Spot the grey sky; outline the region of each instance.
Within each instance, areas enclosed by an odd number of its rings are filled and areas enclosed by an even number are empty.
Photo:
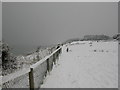
[[[118,2],[120,0],[16,0],[18,1],[14,0],[2,0],[2,2]]]
[[[2,39],[2,4],[0,0],[0,42]]]
[[[118,29],[119,34],[120,32],[120,0],[118,3],[118,24],[119,22]]]
[[[30,46],[47,45],[54,44],[65,41],[66,40],[70,38],[77,38],[82,37],[87,34],[100,34],[113,35],[117,33],[118,31],[118,9],[117,2],[115,3],[89,3],[81,3],[83,2],[75,3],[68,3],[70,2],[64,3],[41,3],[43,2],[32,3],[26,2],[28,3],[23,2],[23,3],[4,2],[3,5],[3,38],[9,45],[17,47],[22,47],[26,46],[26,47]]]

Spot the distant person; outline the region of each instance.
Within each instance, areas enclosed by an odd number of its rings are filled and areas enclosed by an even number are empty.
[[[69,50],[67,47],[66,51],[68,52]]]

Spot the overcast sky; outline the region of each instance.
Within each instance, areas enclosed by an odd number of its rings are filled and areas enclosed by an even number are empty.
[[[116,2],[120,1],[120,0],[0,0],[3,2]]]
[[[4,2],[3,5],[3,38],[9,45],[17,47],[25,47],[43,45],[47,45],[59,43],[71,38],[78,38],[82,37],[87,34],[100,34],[113,35],[117,33],[118,31],[118,3],[92,3],[87,2],[87,3],[80,2],[78,3],[68,3],[70,2],[64,3],[44,3],[40,2],[34,3],[26,2],[28,3],[23,2],[23,3],[18,2],[18,3],[13,2],[9,3],[10,2]]]
[[[2,39],[2,3],[0,1],[0,42]]]

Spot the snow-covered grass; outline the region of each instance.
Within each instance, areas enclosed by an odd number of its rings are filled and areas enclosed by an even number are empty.
[[[35,85],[37,85],[37,83],[39,87],[39,85],[40,84],[35,81],[40,81],[38,82],[42,81],[40,80],[41,78],[44,79],[44,77],[42,78],[41,76],[43,75],[44,76],[46,72],[47,70],[47,61],[45,62],[45,60],[56,52],[57,50],[58,49],[54,48],[53,49],[49,51],[49,49],[41,50],[43,51],[38,53],[40,54],[36,53],[35,53],[25,56],[27,57],[22,56],[18,57],[17,60],[20,59],[18,60],[24,63],[22,63],[23,65],[26,64],[25,61],[27,62],[27,66],[24,66],[23,69],[20,70],[14,73],[9,74],[3,77],[2,80],[3,81],[2,84],[3,88],[29,88],[29,78],[28,80],[29,76],[28,76],[30,69],[30,67],[34,68],[34,73]],[[41,60],[38,62],[37,56],[38,54],[40,57],[40,58],[42,57],[43,59],[39,59]],[[43,60],[44,60],[45,64],[43,66],[43,63],[41,64],[38,65],[38,64],[40,62],[42,61],[43,62]],[[37,70],[36,68],[35,70],[34,66],[36,66],[37,64]],[[34,59],[37,61],[34,62],[33,63]],[[36,62],[37,62],[36,64],[35,62]],[[19,64],[18,62],[17,64]],[[45,73],[43,73],[44,71]],[[42,54],[44,55],[41,55]],[[37,78],[39,79],[36,79]]]
[[[38,52],[34,52],[30,54],[25,56],[24,54],[24,56],[22,55],[16,56],[16,59],[14,63],[15,63],[15,68],[9,68],[3,71],[2,74],[2,75],[6,76],[5,75],[11,74],[20,70],[24,69],[25,68],[29,68],[30,66],[30,65],[34,64],[48,55],[52,53],[52,52],[56,50],[56,46],[52,47],[48,47],[44,49],[39,49],[41,50],[37,53]],[[12,66],[13,66],[13,62],[9,63],[8,64]],[[37,56],[39,55],[39,60],[38,60]]]
[[[76,42],[66,45],[63,46],[62,51],[61,57],[59,58],[58,65],[54,67],[54,68],[50,74],[44,81],[44,84],[40,87],[43,88],[118,88],[118,42],[116,41],[102,41],[98,42],[94,41],[78,41],[80,42]],[[66,52],[66,48],[68,47],[69,48],[69,52]]]

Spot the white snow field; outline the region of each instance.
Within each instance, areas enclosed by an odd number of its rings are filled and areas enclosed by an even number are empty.
[[[108,42],[103,41],[97,42],[93,41],[78,41],[80,42],[75,42],[71,44],[68,45],[64,45],[62,49],[62,53],[57,64],[52,71],[46,78],[44,81],[44,84],[40,87],[43,88],[118,88],[118,42],[116,41],[106,41]],[[66,48],[68,47],[69,48],[69,52],[66,52]]]

